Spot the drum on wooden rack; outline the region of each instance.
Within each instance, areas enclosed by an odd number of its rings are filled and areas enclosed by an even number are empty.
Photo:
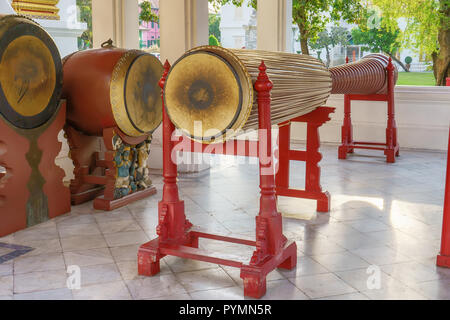
[[[64,58],[63,63],[64,79],[63,96],[68,102],[68,123],[76,129],[86,134],[91,135],[101,136],[105,128],[117,127],[126,135],[133,137],[139,137],[153,132],[162,123],[162,103],[158,84],[163,72],[163,67],[160,61],[154,56],[143,51],[122,49],[112,46],[112,41],[103,43],[102,48],[77,52]]]
[[[22,129],[33,129],[41,126],[50,120],[57,111],[60,101],[63,80],[61,59],[57,47],[48,33],[35,22],[23,16],[11,15],[0,16],[0,115],[15,127]]]

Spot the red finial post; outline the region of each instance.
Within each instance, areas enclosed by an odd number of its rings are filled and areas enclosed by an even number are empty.
[[[258,142],[259,147],[260,185],[261,190],[259,215],[256,219],[257,230],[256,231],[260,246],[260,250],[255,251],[253,262],[264,258],[264,255],[277,253],[282,243],[282,232],[281,215],[277,212],[275,189],[275,182],[273,166],[272,143],[270,96],[270,92],[273,87],[273,83],[269,80],[263,60],[259,67],[260,72],[253,88],[257,91],[259,126]]]

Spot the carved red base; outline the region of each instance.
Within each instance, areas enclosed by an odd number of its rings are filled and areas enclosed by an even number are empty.
[[[156,187],[150,187],[144,190],[135,192],[119,199],[111,200],[105,199],[104,195],[97,197],[94,201],[94,209],[98,210],[111,211],[124,206],[135,201],[141,200],[157,193]]]
[[[102,137],[88,136],[79,131],[67,124],[64,129],[66,134],[71,152],[71,157],[74,164],[74,178],[71,182],[70,188],[71,192],[71,201],[74,206],[94,199],[94,208],[98,210],[110,211],[124,206],[132,202],[143,199],[156,193],[156,188],[151,186],[144,190],[135,192],[119,199],[114,199],[114,193],[116,178],[116,168],[113,160],[115,152],[112,142],[113,138],[116,134],[126,143],[130,145],[136,145],[147,139],[148,135],[137,137],[129,137],[125,135],[117,128],[104,128]]]

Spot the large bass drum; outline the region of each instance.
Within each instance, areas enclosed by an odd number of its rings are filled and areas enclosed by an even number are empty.
[[[49,121],[58,109],[61,95],[63,75],[60,54],[50,35],[36,23],[25,17],[13,15],[0,16],[0,115],[14,126],[23,129],[31,129],[39,127]]]
[[[311,56],[269,51],[227,49],[215,46],[201,46],[188,51],[174,64],[167,78],[164,90],[165,105],[172,122],[188,136],[203,143],[220,142],[231,138],[243,130],[258,128],[258,109],[253,87],[259,72],[258,67],[263,59],[267,69],[267,73],[273,84],[271,107],[272,123],[276,124],[310,112],[325,103],[330,94],[332,85],[330,73],[321,61]]]

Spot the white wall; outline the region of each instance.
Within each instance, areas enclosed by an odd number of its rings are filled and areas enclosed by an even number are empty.
[[[450,87],[431,87],[397,86],[395,91],[396,117],[400,148],[406,148],[440,150],[447,150],[448,142],[450,115]],[[387,108],[386,103],[378,102],[354,101],[352,105],[352,117],[355,140],[364,141],[375,141],[384,142],[387,117]],[[320,128],[321,142],[340,143],[344,106],[343,95],[332,95],[325,105],[337,108],[329,122]],[[297,141],[306,141],[305,129],[299,126],[293,127],[292,138]]]
[[[221,35],[221,46],[228,48],[234,48],[239,49],[245,46],[245,30],[244,25],[248,25],[254,8],[248,7],[248,0],[246,0],[241,7],[237,7],[231,4],[228,4],[221,7],[220,11],[221,21],[220,25]]]

